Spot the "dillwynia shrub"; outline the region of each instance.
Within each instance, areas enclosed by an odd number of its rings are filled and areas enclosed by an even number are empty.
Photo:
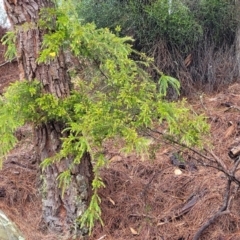
[[[79,220],[82,226],[86,224],[91,230],[95,220],[101,220],[101,210],[99,206],[100,200],[97,190],[104,185],[99,170],[107,164],[107,160],[103,154],[103,142],[109,139],[117,141],[121,139],[124,144],[122,151],[127,152],[135,151],[139,154],[147,152],[150,141],[139,133],[145,129],[152,128],[157,123],[166,126],[166,135],[171,136],[176,140],[189,145],[201,145],[203,134],[209,130],[204,116],[196,114],[189,109],[185,101],[175,102],[167,102],[165,98],[168,86],[171,85],[178,90],[180,85],[176,79],[161,74],[158,84],[152,81],[142,67],[153,63],[143,54],[139,54],[141,61],[135,62],[129,57],[133,52],[130,43],[132,39],[128,37],[120,38],[107,29],[96,29],[95,24],[88,24],[82,25],[75,17],[74,10],[67,5],[54,9],[42,9],[40,27],[48,32],[44,37],[41,51],[38,61],[40,63],[49,62],[57,56],[60,51],[70,51],[82,64],[82,71],[72,71],[72,81],[74,86],[69,97],[60,99],[50,94],[44,93],[40,84],[37,80],[32,82],[23,81],[12,84],[1,99],[0,118],[0,133],[2,137],[0,141],[2,147],[0,153],[3,158],[16,141],[13,135],[14,131],[21,125],[30,122],[36,125],[43,122],[54,121],[62,122],[66,126],[65,131],[69,134],[63,138],[60,152],[51,158],[45,160],[41,164],[43,168],[70,155],[74,157],[70,168],[79,163],[85,151],[90,154],[94,168],[94,179],[92,184],[93,194],[89,207]],[[64,191],[71,177],[69,169],[67,169],[57,177]],[[52,19],[56,19],[56,23],[52,24]]]

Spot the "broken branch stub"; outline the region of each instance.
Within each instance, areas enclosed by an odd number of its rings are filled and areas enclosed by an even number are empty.
[[[236,159],[239,155],[240,157],[240,145],[235,147],[234,147],[230,150],[228,154],[231,159]]]

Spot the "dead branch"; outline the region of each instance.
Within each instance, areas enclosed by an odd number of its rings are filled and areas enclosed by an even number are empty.
[[[230,173],[232,174],[230,175],[234,175],[235,174],[238,167],[240,163],[240,157],[238,157],[237,161],[235,163],[233,168]]]
[[[159,226],[165,224],[172,221],[176,219],[178,219],[189,212],[199,201],[205,194],[206,192],[204,191],[198,194],[193,194],[185,203],[179,210],[175,211],[175,213],[171,216],[163,217],[159,220],[157,220],[161,222],[156,225]]]
[[[225,214],[226,214],[230,213],[229,208],[228,210],[230,203],[231,200],[230,195],[230,190],[232,181],[230,180],[228,180],[225,194],[223,206],[220,208],[218,212],[214,215],[204,224],[202,226],[197,232],[194,237],[193,240],[198,240],[203,232],[219,217]]]
[[[222,168],[222,169],[227,170],[227,168],[223,161],[218,157],[214,154],[214,152],[210,150],[210,151],[206,149],[204,150],[206,151],[212,155],[212,156],[216,161]]]
[[[11,62],[9,61],[7,61],[2,63],[1,62],[0,67],[1,67]]]
[[[195,149],[190,147],[185,144],[179,142],[167,136],[161,132],[157,130],[155,130],[148,128],[148,130],[154,133],[158,134],[162,136],[168,141],[171,143],[175,144],[189,150],[194,153],[206,160],[212,163],[216,163],[218,165],[216,166],[212,166],[214,165],[207,164],[202,161],[196,160],[199,162],[204,166],[207,167],[211,167],[216,169],[224,173],[227,177],[229,179],[234,182],[238,185],[240,186],[240,180],[239,180],[235,177],[235,173],[233,174],[226,168],[224,167],[225,165],[222,160],[217,157],[213,152],[211,154],[213,158],[209,158],[209,157],[203,154]],[[148,134],[152,137],[156,139],[155,137],[150,134]],[[238,163],[237,167],[239,164],[239,163],[237,160],[235,163],[235,166],[237,162]],[[210,153],[209,151],[205,149],[205,151]],[[158,138],[157,140],[159,140]]]
[[[130,214],[129,217],[134,217],[141,218],[145,218],[154,219],[155,217],[149,215],[143,214]]]
[[[226,214],[229,214],[230,212],[229,210],[223,211],[219,210],[216,214],[207,221],[198,231],[195,235],[193,239],[194,240],[198,240],[203,232],[219,217]]]
[[[101,240],[105,238],[107,235],[106,234],[104,235],[97,239],[97,240]]]
[[[196,204],[199,200],[200,199],[200,195],[194,195],[185,203],[180,212],[179,212],[177,217],[179,217],[189,212]]]
[[[179,142],[167,136],[163,133],[157,130],[155,130],[148,128],[149,131],[160,135],[164,137],[168,142],[173,143],[177,145],[185,148],[196,154],[205,159],[212,162],[213,160],[205,155],[201,153],[195,149],[190,147],[185,144]],[[150,134],[148,135],[156,139],[155,137]],[[158,138],[157,140],[159,140]]]
[[[231,109],[235,109],[239,111],[240,111],[240,107],[233,105],[231,105],[228,109],[223,112],[227,112],[231,110]]]
[[[217,167],[212,165],[209,165],[210,167],[214,167],[220,171],[221,171],[227,176],[228,180],[222,207],[205,223],[203,224],[194,236],[193,240],[198,240],[204,231],[219,217],[225,214],[231,213],[229,209],[231,201],[233,198],[233,194],[231,194],[231,186],[232,182],[236,183],[239,188],[240,186],[240,181],[236,178],[235,174],[240,163],[240,158],[239,156],[237,161],[235,161],[234,165],[231,170],[228,170],[226,166],[222,160],[211,151],[205,149],[206,153],[210,154],[212,158],[210,158],[204,154],[203,154],[196,150],[171,138],[166,136],[162,133],[160,131],[149,129],[151,132],[156,133],[162,136],[170,142],[177,145],[189,150],[201,157],[209,162],[213,164],[213,163],[217,164]],[[182,214],[179,215],[181,216],[190,210],[192,206],[191,206],[185,210],[187,211],[182,211]],[[207,166],[207,164],[202,161],[200,162],[205,166]],[[195,201],[193,205],[196,203]]]
[[[228,154],[230,158],[234,159],[235,158],[240,155],[240,146],[238,146],[233,148],[229,151],[229,153]]]
[[[29,171],[31,170],[31,171],[35,170],[35,168],[31,166],[27,166],[18,162],[12,160],[12,161],[9,162],[9,164],[13,164],[19,167]]]
[[[202,226],[195,235],[193,239],[194,240],[198,240],[203,232],[219,217],[225,214],[231,213],[229,209],[231,201],[233,198],[230,193],[231,187],[232,182],[236,182],[234,181],[236,170],[240,163],[240,157],[235,163],[231,171],[230,172],[228,180],[224,198],[223,205],[215,215],[214,215],[204,224]],[[232,177],[232,178],[230,177],[231,175]]]
[[[2,63],[0,63],[0,67],[1,67],[9,63],[11,63],[11,62],[16,60],[16,58],[15,58],[10,61],[6,61]]]

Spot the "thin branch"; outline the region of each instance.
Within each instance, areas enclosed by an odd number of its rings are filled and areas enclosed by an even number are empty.
[[[210,167],[222,172],[227,175],[224,169],[221,168],[223,167],[220,167],[208,164],[192,156],[190,157],[195,160],[201,164],[202,166],[206,167]],[[195,152],[195,154],[199,155],[207,160],[211,162],[215,162],[214,161],[206,156],[199,153],[200,152]],[[160,139],[155,137],[150,134],[145,132],[146,135],[150,137],[154,138],[154,139],[159,141]],[[175,146],[177,146],[181,145],[179,146],[183,147],[184,146],[177,142],[173,144],[177,145]],[[162,141],[165,143],[167,143],[171,142],[171,140],[167,140],[167,141],[163,139]],[[190,149],[187,145],[185,148],[191,151],[191,147]],[[179,148],[178,148],[173,145],[173,146],[176,150],[180,150]],[[185,154],[189,154],[187,152],[183,152],[181,149],[181,151]],[[152,131],[154,131],[153,129]],[[162,135],[164,135],[163,133]]]
[[[1,62],[0,67],[1,67],[11,62],[9,61],[7,61],[2,63]]]
[[[219,217],[225,214],[227,214],[231,212],[228,210],[230,203],[231,200],[230,195],[230,189],[232,181],[230,180],[228,180],[225,195],[223,205],[215,215],[214,215],[204,224],[202,226],[197,232],[194,237],[193,240],[198,240],[203,232]]]
[[[93,58],[93,60],[101,74],[108,80],[109,80],[109,79],[106,74],[102,71],[99,65],[99,64],[95,58]]]
[[[101,240],[105,238],[107,235],[104,235],[99,238],[96,240]]]
[[[198,231],[195,235],[193,239],[194,240],[198,240],[203,232],[216,220],[219,216],[230,213],[229,209],[231,202],[231,201],[233,198],[233,196],[230,196],[230,192],[231,184],[234,180],[235,183],[235,178],[234,173],[235,175],[238,165],[239,167],[240,162],[240,158],[238,158],[233,167],[233,168],[230,173],[232,177],[232,178],[229,177],[227,184],[226,190],[224,198],[223,205],[216,214],[211,217]],[[239,188],[239,185],[238,186]]]
[[[210,151],[206,149],[204,150],[212,155],[212,156],[216,161],[222,168],[227,170],[227,167],[226,166],[221,159],[217,157],[214,153],[215,152]]]
[[[145,218],[154,219],[156,218],[153,216],[148,215],[144,214],[130,214],[129,217]]]
[[[213,163],[214,162],[218,164],[218,167],[212,165],[208,165],[208,164],[202,162],[203,166],[211,167],[216,169],[222,172],[230,179],[238,185],[240,186],[240,180],[237,179],[232,172],[229,172],[227,168],[224,168],[224,165],[222,161],[212,152],[213,155],[211,156],[215,155],[214,160],[210,158],[196,150],[190,147],[185,144],[179,142],[164,135],[162,132],[148,128],[150,131],[158,134],[164,137],[170,142],[187,149],[198,155],[206,160],[207,160]],[[236,161],[235,164],[235,171],[240,162]],[[208,150],[204,149],[205,151],[209,152]],[[200,162],[199,160],[196,161]]]
[[[231,105],[228,109],[223,112],[231,111],[229,110],[231,109],[235,109],[239,111],[240,111],[240,107],[233,105]]]
[[[233,176],[236,172],[238,165],[239,167],[240,161],[240,157],[237,158],[239,159],[235,162],[233,170],[231,172]]]
[[[12,62],[13,61],[17,59],[15,57],[14,59],[1,63],[0,62],[0,67],[1,67],[7,64]]]
[[[203,158],[209,161],[213,162],[213,160],[205,155],[194,149],[190,147],[185,144],[179,142],[173,139],[171,139],[163,134],[162,132],[148,128],[148,130],[152,131],[153,132],[163,136],[164,137],[170,142],[176,144],[189,150]]]

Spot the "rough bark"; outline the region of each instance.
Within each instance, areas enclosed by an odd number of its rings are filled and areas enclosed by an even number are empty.
[[[236,58],[237,66],[238,68],[237,67],[238,73],[237,71],[238,75],[238,78],[240,78],[240,23],[237,29],[236,36]]]
[[[239,21],[236,33],[236,43],[235,48],[236,46],[236,60],[238,68],[237,71],[238,69],[238,78],[240,78],[240,17],[238,13],[237,17],[238,23]],[[236,10],[237,8],[236,12],[239,13],[240,7],[240,1],[238,0],[236,2]]]
[[[71,84],[67,71],[66,63],[64,54],[60,53],[59,57],[47,64],[38,64],[36,60],[38,58],[44,31],[38,28],[36,22],[38,21],[40,9],[44,7],[54,7],[51,1],[43,0],[4,0],[5,8],[9,19],[12,25],[17,31],[17,56],[20,72],[20,79],[26,79],[29,81],[36,79],[41,81],[45,92],[53,94],[59,98],[64,98],[70,94]],[[42,174],[43,184],[42,188],[43,192],[43,199],[42,204],[44,221],[51,230],[62,232],[69,231],[73,224],[76,217],[81,215],[86,208],[91,192],[92,168],[89,155],[87,152],[81,161],[81,163],[72,170],[72,182],[62,198],[62,193],[58,186],[57,177],[60,173],[67,169],[71,162],[71,158],[63,159],[62,161],[52,165],[45,170]],[[34,127],[36,152],[39,157],[40,162],[47,158],[52,156],[60,150],[61,144],[62,131],[64,127],[64,123],[54,122],[49,122]]]

